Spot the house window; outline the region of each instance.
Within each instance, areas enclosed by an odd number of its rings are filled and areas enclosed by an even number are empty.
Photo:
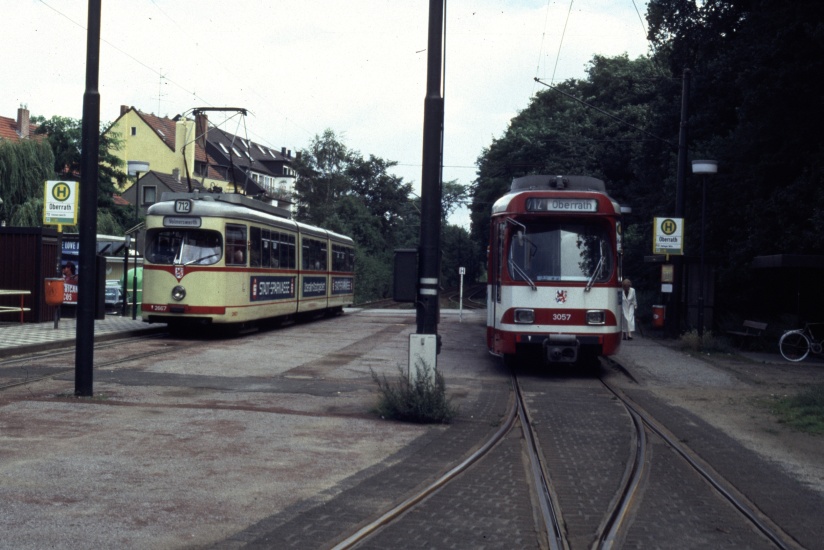
[[[137,127],[133,126],[131,128],[131,136],[136,136]]]
[[[143,186],[141,190],[142,192],[142,199],[141,203],[144,205],[150,205],[155,203],[156,201],[157,190],[156,186]]]

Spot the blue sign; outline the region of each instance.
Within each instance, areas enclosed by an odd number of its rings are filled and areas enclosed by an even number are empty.
[[[332,283],[331,281],[332,288],[331,295],[349,294],[353,293],[353,277],[332,277]]]
[[[295,277],[287,276],[256,276],[251,278],[250,291],[250,302],[295,298]]]
[[[302,296],[307,297],[312,297],[325,296],[327,292],[327,282],[326,277],[311,277],[305,276],[303,279]]]

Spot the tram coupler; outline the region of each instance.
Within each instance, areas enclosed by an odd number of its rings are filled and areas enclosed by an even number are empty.
[[[544,356],[548,362],[557,363],[573,363],[577,361],[579,344],[576,336],[567,334],[552,334],[543,342]]]

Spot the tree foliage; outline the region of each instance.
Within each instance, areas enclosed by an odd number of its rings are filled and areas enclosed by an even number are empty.
[[[356,301],[361,302],[390,297],[392,292],[392,270],[394,250],[398,248],[417,248],[420,234],[420,199],[412,193],[412,186],[388,171],[397,163],[370,155],[366,157],[346,146],[331,129],[316,137],[307,149],[301,151],[296,162],[297,173],[296,194],[299,220],[351,236],[356,244]],[[455,181],[443,183],[442,286],[457,286],[458,266],[467,265],[470,276],[476,276],[478,264],[471,260],[477,257],[474,243],[470,241],[466,230],[448,225],[445,217],[467,198],[468,191]]]
[[[80,180],[82,173],[81,157],[82,153],[82,120],[59,116],[55,116],[39,124],[37,134],[46,135],[54,153],[54,171],[59,178]],[[110,209],[113,205],[113,196],[116,191],[115,184],[121,185],[126,182],[127,174],[122,170],[124,162],[112,153],[122,148],[121,142],[114,133],[107,133],[101,128],[99,139],[99,151],[97,191],[98,207]]]
[[[590,175],[604,179],[611,194],[622,204],[633,207],[633,214],[625,219],[625,272],[644,273],[642,255],[651,253],[651,218],[674,213],[678,137],[681,123],[682,76],[686,68],[691,72],[691,89],[687,124],[689,157],[718,159],[720,173],[712,178],[707,195],[706,247],[719,269],[716,307],[745,311],[753,302],[753,276],[750,264],[754,256],[772,254],[822,254],[824,226],[823,144],[818,134],[824,122],[824,91],[814,78],[824,67],[824,4],[809,0],[789,3],[778,0],[650,0],[647,15],[654,55],[635,59],[593,57],[584,80],[571,80],[539,92],[480,156],[472,194],[472,239],[485,251],[491,206],[508,188],[513,177],[536,173]],[[686,175],[686,253],[697,256],[700,236],[701,179]]]
[[[3,219],[8,220],[9,225],[28,227],[41,226],[43,217],[43,192],[45,180],[62,179],[80,181],[81,167],[82,121],[58,116],[47,120],[40,116],[34,116],[31,121],[38,123],[37,134],[46,137],[16,142],[0,141],[0,195],[4,202],[0,207]],[[114,182],[124,183],[126,175],[122,170],[123,162],[110,152],[120,147],[120,143],[113,136],[101,132],[99,152],[99,175],[97,185],[97,224],[99,233],[120,234],[130,220],[129,214],[114,205],[113,198],[115,191]],[[69,231],[77,229],[69,227]]]
[[[367,159],[357,151],[351,150],[328,128],[323,134],[315,137],[307,149],[303,150],[296,161],[298,176],[296,183],[297,215],[299,220],[351,236],[356,243],[356,300],[360,302],[389,297],[391,293],[391,270],[393,249],[408,245],[410,216],[409,199],[411,186],[388,172],[396,163],[369,155]]]
[[[42,219],[42,206],[44,182],[53,178],[52,170],[54,159],[51,149],[47,143],[35,140],[26,140],[15,142],[1,140],[0,145],[0,196],[3,200],[0,210],[0,219],[6,220],[9,225],[39,225]],[[19,223],[30,220],[34,223]]]

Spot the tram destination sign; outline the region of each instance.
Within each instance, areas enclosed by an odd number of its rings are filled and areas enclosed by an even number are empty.
[[[174,227],[195,228],[199,228],[202,222],[200,217],[165,216],[163,219],[163,223],[164,227]]]
[[[597,200],[593,199],[553,197],[531,197],[526,199],[526,210],[534,212],[597,212]]]

